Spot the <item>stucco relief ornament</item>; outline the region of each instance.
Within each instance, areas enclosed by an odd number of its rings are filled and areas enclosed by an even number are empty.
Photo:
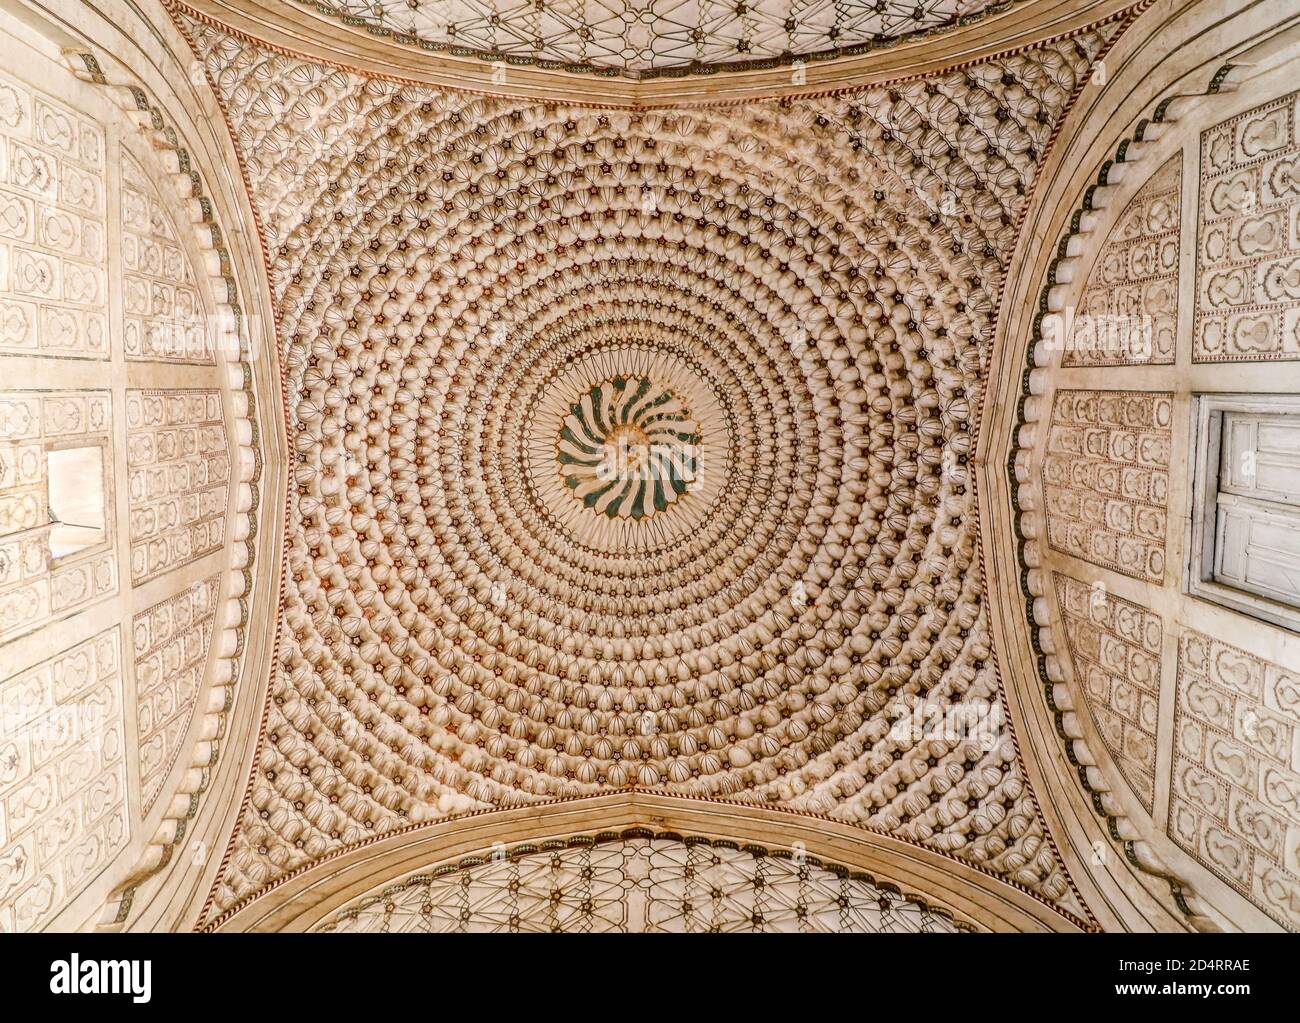
[[[1059,899],[1068,893],[1009,742],[892,731],[887,708],[907,695],[940,708],[998,697],[976,542],[975,500],[964,471],[995,291],[1025,193],[1059,110],[1099,42],[1090,36],[888,90],[810,100],[681,111],[601,111],[461,94],[365,80],[230,42],[197,23],[190,27],[231,113],[279,272],[275,289],[295,418],[283,637],[261,757],[218,904],[229,902],[312,859],[414,820],[636,785],[827,813],[956,854]],[[915,200],[916,190],[956,196],[957,217]],[[325,134],[303,133],[300,112]]]

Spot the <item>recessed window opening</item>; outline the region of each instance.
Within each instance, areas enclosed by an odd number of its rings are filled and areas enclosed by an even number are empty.
[[[47,480],[50,523],[49,546],[51,558],[58,559],[103,542],[106,537],[105,522],[106,516],[103,456],[103,447],[99,445],[52,449],[47,452]]]
[[[1205,396],[1197,399],[1194,476],[1199,507],[1193,517],[1192,569],[1188,591],[1265,620],[1300,629],[1300,397],[1267,395]]]

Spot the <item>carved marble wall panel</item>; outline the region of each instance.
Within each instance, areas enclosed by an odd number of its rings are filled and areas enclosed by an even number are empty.
[[[172,846],[189,832],[217,845],[222,809],[199,798],[224,775],[216,757],[246,740],[210,745],[233,712],[255,719],[238,701],[247,673],[263,677],[272,639],[264,629],[252,645],[244,642],[254,600],[275,599],[254,568],[274,557],[274,538],[252,521],[275,503],[283,469],[264,458],[265,437],[280,437],[278,401],[258,402],[263,387],[278,399],[278,382],[263,339],[267,316],[261,293],[243,280],[261,261],[253,222],[244,220],[243,192],[211,141],[212,111],[178,50],[161,54],[156,64],[129,41],[171,33],[162,4],[109,4],[139,29],[120,28],[121,53],[82,37],[86,50],[72,50],[75,16],[59,26],[38,10],[17,18],[0,10],[0,364],[7,378],[0,386],[0,690],[41,663],[55,672],[110,627],[120,665],[104,676],[118,715],[113,741],[129,753],[93,770],[123,786],[123,817],[134,830],[147,818],[152,831],[106,850],[90,890],[71,873],[33,887],[38,875],[13,874],[5,881],[29,908],[0,911],[0,930],[38,928],[54,918],[75,928],[131,910],[137,885],[171,863]],[[18,723],[2,737],[30,744],[45,726],[38,720]],[[0,848],[17,836],[10,807],[0,793]],[[12,864],[44,870],[45,862],[26,846]],[[180,85],[162,104],[153,89]]]
[[[879,888],[871,878],[809,858],[771,855],[752,846],[737,848],[733,843],[657,838],[598,842],[577,840],[560,849],[509,852],[502,846],[491,856],[418,873],[381,890],[356,897],[314,930],[339,933],[501,932],[548,933],[749,933],[772,932],[845,933],[953,933],[962,930],[947,914],[937,913],[920,901]]]
[[[1075,316],[1071,338],[1062,355],[1063,366],[1092,366],[1138,364],[1168,364],[1174,361],[1177,318],[1181,184],[1181,156],[1176,154],[1157,169],[1127,206],[1112,229],[1092,269]]]
[[[52,559],[49,542],[51,523],[48,486],[47,449],[54,446],[83,441],[88,445],[101,445],[106,479],[111,477],[113,463],[109,433],[111,429],[111,400],[107,391],[75,391],[60,392],[0,391],[0,639],[9,640],[117,591],[116,555],[100,543],[84,553]],[[111,509],[105,510],[109,538],[112,534]]]
[[[1218,876],[1287,927],[1300,926],[1300,675],[1200,632],[1188,630],[1180,638],[1173,773],[1168,832],[1175,842]]]
[[[1203,395],[1262,395],[1261,407],[1297,390],[1297,362],[1272,365],[1267,360],[1300,359],[1300,192],[1295,49],[1274,37],[1249,56],[1170,85],[1131,129],[1102,138],[1059,203],[1061,235],[1043,240],[1025,279],[1042,274],[1021,402],[1016,411],[1012,471],[1021,593],[1028,598],[1038,681],[1048,689],[1047,724],[1063,742],[1062,773],[1079,777],[1082,817],[1097,816],[1102,835],[1139,835],[1152,855],[1137,866],[1170,898],[1172,919],[1200,930],[1300,926],[1300,800],[1297,651],[1293,634],[1277,628],[1262,601],[1227,610],[1196,588],[1216,553],[1196,530],[1210,482],[1218,476],[1217,423],[1196,400]],[[1143,307],[1131,288],[1137,253],[1168,285],[1163,328],[1152,332],[1152,359],[1114,358],[1117,350],[1060,329],[1077,303],[1081,317],[1120,315]],[[1145,727],[1115,711],[1111,697],[1145,710]],[[1146,228],[1167,240],[1165,260],[1144,245]],[[1115,634],[1121,612],[1128,618],[1128,640]],[[1188,215],[1178,214],[1181,176]],[[1192,343],[1172,342],[1180,328]]]
[[[1194,334],[1194,360],[1201,362],[1300,358],[1300,136],[1297,132],[1297,109],[1300,93],[1292,93],[1243,113],[1205,131],[1201,139],[1200,217],[1197,242],[1197,301]]]
[[[121,239],[123,263],[124,339],[126,358],[213,364],[215,355],[195,274],[174,220],[145,169],[124,149],[122,153]]]
[[[1050,545],[1057,550],[1131,576],[1158,582],[1164,577],[1172,410],[1172,395],[1164,393],[1064,390],[1055,393],[1042,475]]]
[[[127,800],[119,630],[116,626],[0,683],[0,906],[0,931],[31,930],[41,926],[90,882],[128,838]]]
[[[217,390],[167,391],[132,391],[127,391],[128,471],[132,579],[136,584],[219,549],[223,543],[230,465],[220,394]]]
[[[1160,664],[1163,625],[1159,616],[1140,606],[1111,594],[1103,584],[1089,585],[1058,573],[1054,578],[1062,623],[1077,682],[1095,724],[1121,773],[1150,812],[1154,802],[1157,733],[1160,696]]]
[[[107,358],[109,345],[107,315],[104,135],[100,127],[52,98],[0,74],[0,352]]]
[[[219,577],[214,576],[197,582],[179,594],[134,616],[133,631],[137,734],[143,811],[147,815],[182,745],[201,687],[215,620],[219,590]]]

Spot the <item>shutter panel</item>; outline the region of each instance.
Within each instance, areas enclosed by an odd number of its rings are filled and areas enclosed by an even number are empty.
[[[1300,415],[1224,412],[1223,417],[1219,490],[1223,492],[1300,507]]]
[[[1300,607],[1300,415],[1225,411],[1222,416],[1221,451],[1216,509],[1214,557],[1214,578],[1237,588]]]

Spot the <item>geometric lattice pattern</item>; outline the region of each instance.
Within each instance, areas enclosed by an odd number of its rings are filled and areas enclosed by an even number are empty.
[[[748,69],[787,63],[802,55],[832,56],[853,54],[906,37],[942,28],[984,12],[990,0],[755,0],[739,3],[728,0],[384,0],[339,0],[309,5],[350,23],[393,35],[398,41],[432,50],[583,71],[613,73],[642,78],[673,69],[693,71],[720,66]]]
[[[492,853],[422,873],[354,900],[315,930],[342,933],[409,932],[746,933],[769,932],[840,933],[954,933],[964,930],[946,914],[879,884],[867,875],[824,864],[800,851],[775,856],[757,847],[687,838],[618,839],[576,839],[565,848],[522,847],[511,852],[499,844]]]

